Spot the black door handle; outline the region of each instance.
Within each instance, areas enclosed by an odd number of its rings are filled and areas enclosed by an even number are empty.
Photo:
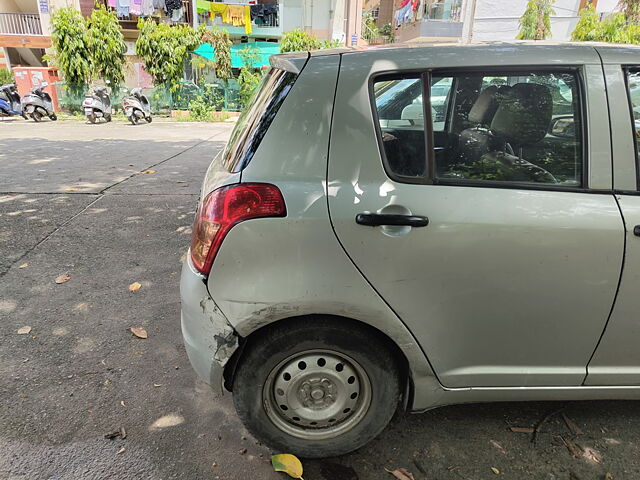
[[[360,225],[371,226],[380,226],[384,225],[389,226],[400,226],[423,227],[427,226],[429,223],[429,219],[424,216],[393,214],[377,214],[361,213],[356,215],[356,223]]]

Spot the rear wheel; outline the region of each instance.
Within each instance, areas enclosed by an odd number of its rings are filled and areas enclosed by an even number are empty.
[[[57,119],[57,115],[56,117],[55,113],[51,113],[49,116],[49,117],[52,121],[56,121]]]
[[[96,115],[92,113],[93,114],[88,114],[87,117],[89,121],[91,124],[95,124],[97,119]]]
[[[146,123],[150,123],[152,122],[152,118],[150,114],[149,116],[145,117],[145,120],[148,122]]]
[[[42,115],[38,110],[34,110],[34,111],[31,115],[32,119],[36,122],[40,122],[42,119]]]
[[[110,122],[112,121],[112,117],[111,114],[105,114],[105,118],[106,122]]]
[[[138,125],[139,121],[138,117],[134,114],[133,114],[128,117],[130,122],[134,125]]]
[[[341,455],[361,447],[380,433],[396,411],[400,395],[400,375],[398,365],[388,346],[376,335],[354,324],[319,318],[316,322],[295,323],[285,322],[250,340],[238,365],[233,383],[233,399],[238,414],[245,425],[257,438],[273,448],[308,458],[315,458]]]

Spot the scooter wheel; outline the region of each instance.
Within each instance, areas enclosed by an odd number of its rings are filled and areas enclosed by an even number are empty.
[[[21,113],[21,116],[26,120],[30,119],[29,118],[26,113]]]
[[[146,117],[145,116],[145,120],[148,122],[146,123],[151,123],[152,121],[152,117],[150,116]]]
[[[57,120],[57,116],[53,113],[50,116],[49,114],[49,118],[53,121],[56,121]]]
[[[105,118],[106,122],[110,122],[112,121],[112,117],[111,114],[107,114],[109,115],[105,115]]]
[[[31,115],[32,119],[36,122],[40,122],[42,118],[42,114],[40,112],[36,111],[34,111]]]
[[[87,116],[87,117],[90,123],[95,124],[96,122],[96,116],[92,114],[90,115]]]
[[[130,121],[133,125],[138,125],[139,121],[138,117],[136,115],[132,115],[128,117]]]

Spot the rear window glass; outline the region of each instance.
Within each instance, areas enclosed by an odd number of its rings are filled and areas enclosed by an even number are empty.
[[[283,102],[297,78],[296,74],[282,70],[272,68],[264,78],[249,108],[241,114],[229,140],[223,156],[223,163],[230,172],[240,172],[248,165]]]

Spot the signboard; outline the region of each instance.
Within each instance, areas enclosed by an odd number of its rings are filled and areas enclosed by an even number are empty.
[[[358,40],[358,35],[356,34],[352,34],[351,39],[351,46],[357,46]]]
[[[48,14],[49,12],[49,5],[48,0],[39,0],[38,5],[39,3],[39,9],[40,13]]]

